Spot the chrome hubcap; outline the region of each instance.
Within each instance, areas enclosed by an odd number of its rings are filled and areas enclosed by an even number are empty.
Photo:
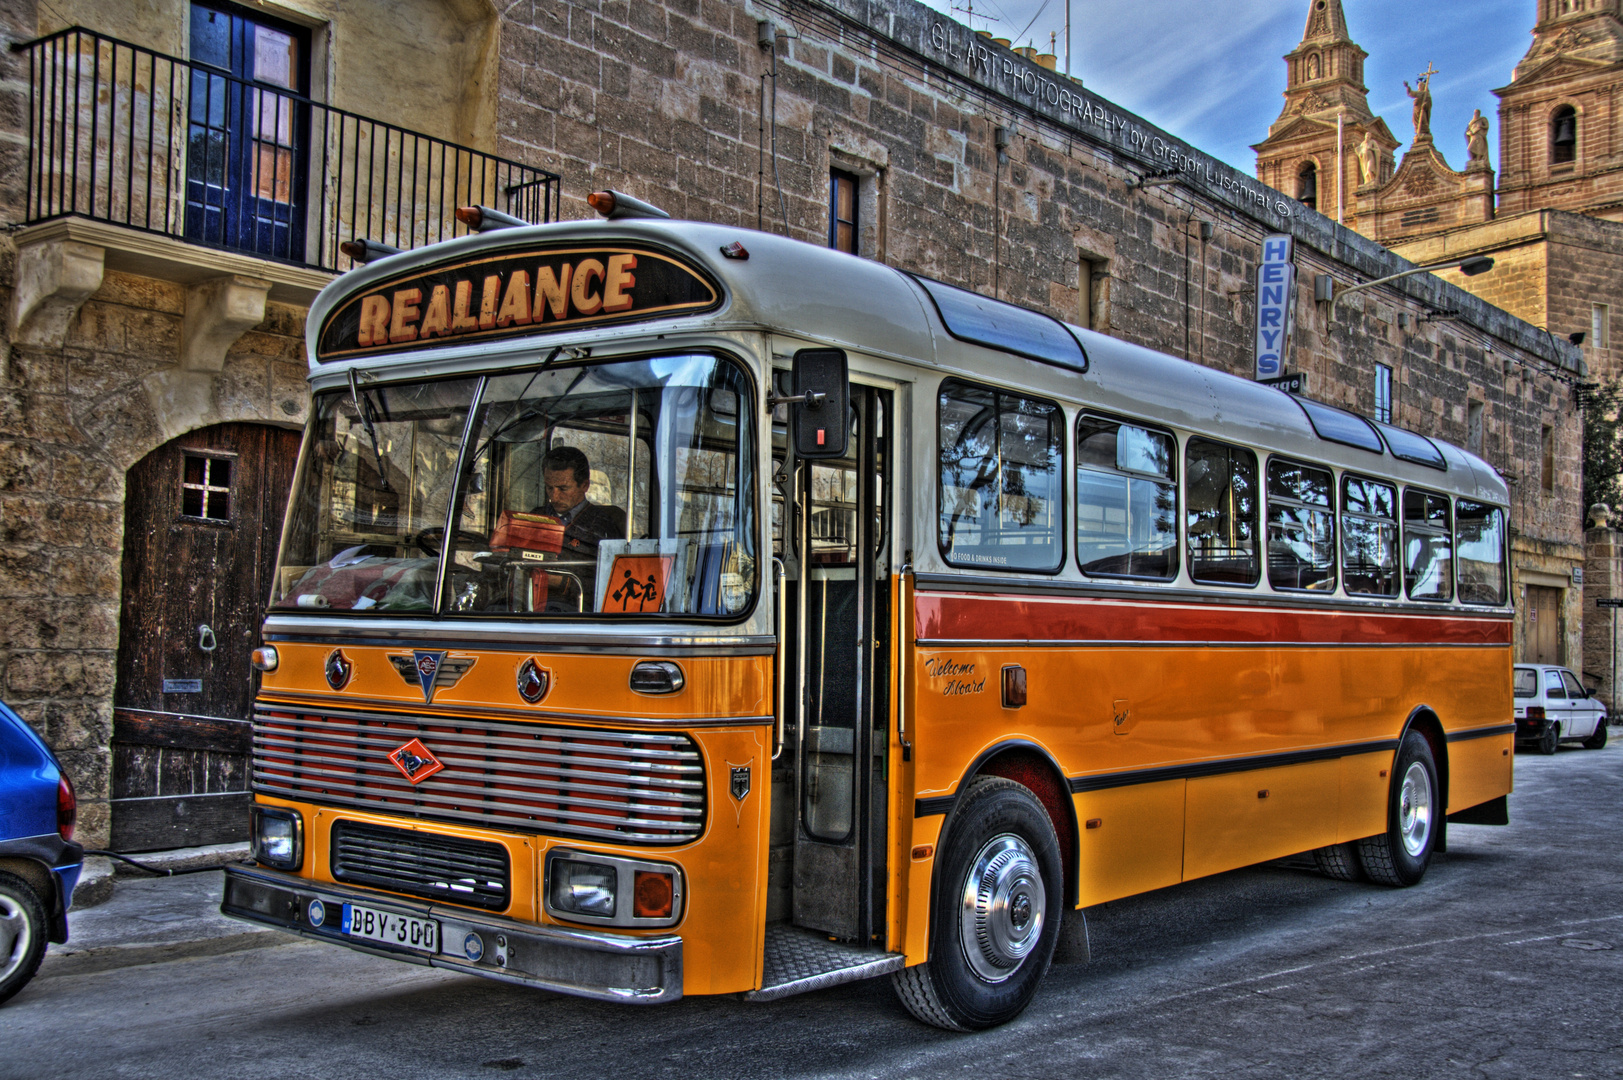
[[[21,906],[11,897],[0,892],[0,980],[6,979],[22,964],[32,945],[32,932]]]
[[[1045,920],[1046,896],[1038,861],[1028,843],[1014,834],[1003,834],[989,840],[977,854],[964,883],[961,905],[960,938],[965,958],[976,975],[992,984],[1009,979],[1038,945]]]
[[[1425,849],[1429,836],[1432,819],[1432,792],[1429,774],[1421,762],[1413,762],[1405,772],[1400,793],[1400,805],[1399,824],[1404,848],[1411,857],[1418,857]]]

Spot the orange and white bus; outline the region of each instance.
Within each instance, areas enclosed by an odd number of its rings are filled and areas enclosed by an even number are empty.
[[[636,1003],[715,993],[767,999],[887,973],[915,1016],[948,1029],[986,1028],[1020,1013],[1053,959],[1085,955],[1087,906],[1294,853],[1313,852],[1324,873],[1400,886],[1419,881],[1451,822],[1504,823],[1512,776],[1511,634],[1505,481],[1461,449],[868,261],[749,230],[628,215],[607,220],[502,228],[379,259],[333,282],[309,314],[312,408],[265,627],[252,762],[254,865],[229,869],[223,911],[336,945],[571,994]]]

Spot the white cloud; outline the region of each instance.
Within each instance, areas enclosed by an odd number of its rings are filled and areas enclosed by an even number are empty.
[[[1072,0],[1072,70],[1092,90],[1245,172],[1255,168],[1249,144],[1262,140],[1280,110],[1286,74],[1282,57],[1299,43],[1308,13],[1306,0]],[[1369,54],[1365,74],[1371,105],[1401,140],[1410,137],[1410,102],[1401,85],[1432,63],[1438,68],[1433,125],[1440,148],[1463,164],[1463,129],[1475,107],[1496,121],[1497,102],[1490,90],[1509,84],[1511,70],[1527,47],[1533,12],[1524,0],[1343,0],[1351,35]],[[1016,33],[1035,15],[1043,0],[975,0],[975,29],[987,28],[987,12],[999,20],[990,27],[1000,37]],[[1063,34],[1065,0],[1052,0],[1024,41],[1047,51],[1050,32]],[[965,23],[967,0],[925,0],[931,6]],[[1063,71],[1064,40],[1056,48]]]

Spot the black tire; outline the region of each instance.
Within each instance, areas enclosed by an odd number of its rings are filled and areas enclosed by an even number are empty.
[[[1550,722],[1544,731],[1537,745],[1538,752],[1547,756],[1557,753],[1560,739],[1559,724],[1555,722]]]
[[[941,851],[936,895],[933,902],[929,961],[893,974],[893,985],[904,1006],[919,1020],[943,1029],[964,1031],[990,1028],[1014,1019],[1029,1004],[1049,966],[1061,928],[1064,898],[1060,850],[1050,819],[1031,790],[1011,780],[983,776],[970,784],[958,804]]]
[[[35,974],[46,950],[49,928],[44,903],[29,884],[21,878],[0,870],[0,1003],[7,1001],[27,984]]]
[[[1583,741],[1582,745],[1585,749],[1594,750],[1604,749],[1608,739],[1608,717],[1603,715],[1599,719],[1595,729],[1591,736]]]
[[[1320,873],[1335,880],[1354,882],[1363,880],[1365,875],[1358,858],[1356,842],[1346,842],[1316,849],[1313,853],[1316,865]]]
[[[1390,786],[1387,829],[1384,833],[1357,841],[1359,861],[1370,880],[1380,884],[1401,887],[1416,885],[1425,874],[1443,826],[1443,804],[1436,766],[1429,741],[1418,731],[1411,730],[1403,736],[1394,760]]]

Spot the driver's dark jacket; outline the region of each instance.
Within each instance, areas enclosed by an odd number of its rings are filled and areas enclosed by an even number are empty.
[[[626,521],[624,511],[617,507],[584,502],[573,516],[566,521],[561,553],[564,557],[595,560],[599,543],[602,539],[623,539],[626,535]],[[533,514],[552,514],[558,517],[566,516],[555,512],[548,503],[533,509]]]
[[[573,518],[566,523],[561,552],[566,556],[595,559],[599,543],[602,539],[623,539],[626,535],[626,520],[623,510],[617,507],[594,504],[587,501]]]

